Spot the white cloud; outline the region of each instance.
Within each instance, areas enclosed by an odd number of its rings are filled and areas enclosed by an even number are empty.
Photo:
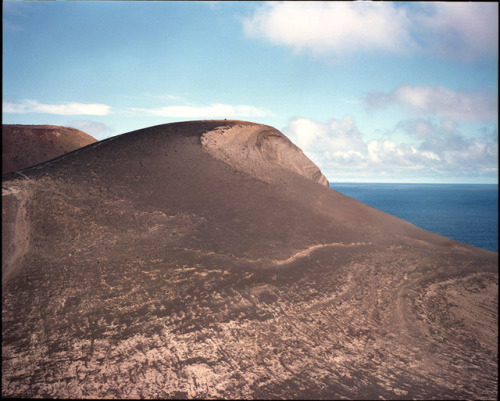
[[[110,112],[110,106],[103,104],[66,103],[58,105],[44,104],[38,103],[36,100],[24,99],[18,103],[3,101],[3,113],[15,113],[19,114],[36,113],[48,114],[67,115],[108,115]]]
[[[433,180],[459,176],[474,179],[483,176],[493,179],[497,170],[498,152],[498,142],[493,139],[469,139],[463,136],[450,121],[443,120],[439,126],[424,120],[409,120],[401,122],[395,127],[417,141],[413,143],[399,143],[387,138],[377,138],[364,141],[363,136],[352,117],[346,116],[339,120],[333,119],[325,124],[305,118],[298,118],[291,120],[283,132],[312,159],[332,182],[338,179],[369,179],[378,178],[410,181],[424,177]],[[424,135],[419,130],[425,130]]]
[[[243,28],[246,35],[255,38],[263,38],[277,45],[289,46],[297,51],[308,50],[318,55],[331,54],[339,55],[352,52],[363,51],[385,52],[399,54],[414,52],[447,58],[468,60],[486,56],[494,56],[498,54],[498,5],[494,3],[485,3],[471,2],[466,3],[442,2],[423,4],[399,4],[391,2],[373,2],[369,1],[347,2],[298,2],[268,2],[257,9],[253,15],[243,20]]]
[[[392,105],[396,105],[411,113],[427,115],[433,115],[461,121],[471,121],[494,120],[498,118],[498,95],[494,92],[490,90],[464,91],[454,91],[442,86],[420,86],[402,85],[387,93],[371,93],[366,96],[365,102],[368,107],[374,109],[380,109]]]
[[[392,4],[384,4],[372,2],[300,2],[271,2],[264,5],[256,11],[254,15],[244,21],[243,25],[244,31],[248,36],[268,39],[274,44],[290,46],[296,50],[308,49],[317,54],[322,54],[334,51],[348,51],[354,48],[361,49],[370,49],[380,51],[404,51],[406,44],[409,40],[405,27],[409,22],[403,10],[399,9]]]
[[[132,108],[128,110],[134,113],[139,113],[145,115],[166,117],[179,118],[202,118],[225,117],[259,117],[272,115],[270,112],[253,106],[241,105],[213,104],[209,106],[169,106],[151,109],[143,108]]]
[[[426,12],[416,14],[414,29],[429,50],[446,58],[469,60],[498,54],[498,4],[494,3],[474,2],[436,2],[425,5],[422,9]]]
[[[305,118],[297,118],[290,121],[288,126],[288,130],[293,134],[293,140],[295,144],[303,150],[307,150],[313,148],[315,143],[322,138],[324,138],[327,131],[327,127],[317,123],[309,119]]]
[[[329,123],[324,124],[305,118],[296,118],[290,121],[284,132],[291,140],[307,154],[319,154],[326,159],[347,161],[352,160],[357,160],[360,156],[366,152],[366,146],[361,139],[360,134],[351,116],[346,116],[340,120],[332,119]]]
[[[76,120],[71,120],[66,123],[67,126],[75,128],[84,132],[96,138],[97,139],[104,138],[112,134],[113,130],[106,125],[106,124],[89,120],[82,120],[78,119]]]

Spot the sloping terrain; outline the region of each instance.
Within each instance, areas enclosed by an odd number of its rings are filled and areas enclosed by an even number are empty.
[[[215,398],[444,399],[496,398],[498,373],[498,254],[475,248],[423,230],[330,189],[318,168],[280,132],[265,125],[223,120],[167,124],[128,133],[90,145],[43,164],[2,178],[2,397]]]
[[[97,141],[96,139],[85,133],[76,129],[67,127],[46,125],[5,125],[2,125],[2,174],[6,174],[39,164],[59,156]]]

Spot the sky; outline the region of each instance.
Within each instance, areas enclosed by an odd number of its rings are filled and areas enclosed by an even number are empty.
[[[494,183],[498,183],[498,2],[342,2],[108,1],[8,1],[3,1],[3,33],[2,124],[48,124],[75,127],[100,140],[142,128],[172,122],[207,119],[237,119],[270,125],[281,131],[317,165],[331,182]]]

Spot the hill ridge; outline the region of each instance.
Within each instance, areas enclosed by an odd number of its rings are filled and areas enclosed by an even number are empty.
[[[482,250],[427,231],[343,195],[324,184],[308,162],[283,134],[271,127],[225,120],[204,120],[147,127],[89,145],[42,164],[2,178],[2,397],[126,398],[362,398],[496,398],[498,373],[498,253]]]

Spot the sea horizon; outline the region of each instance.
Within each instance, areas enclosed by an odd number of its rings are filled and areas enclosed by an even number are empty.
[[[329,184],[331,188],[364,203],[390,214],[403,219],[421,228],[467,244],[491,251],[498,252],[498,183],[413,183],[363,182],[337,182]]]
[[[329,180],[330,184],[334,183],[343,184],[404,184],[421,185],[419,184],[426,185],[497,185],[498,187],[499,182],[410,182],[412,181],[405,182],[401,181],[401,182],[369,181],[349,181]]]

